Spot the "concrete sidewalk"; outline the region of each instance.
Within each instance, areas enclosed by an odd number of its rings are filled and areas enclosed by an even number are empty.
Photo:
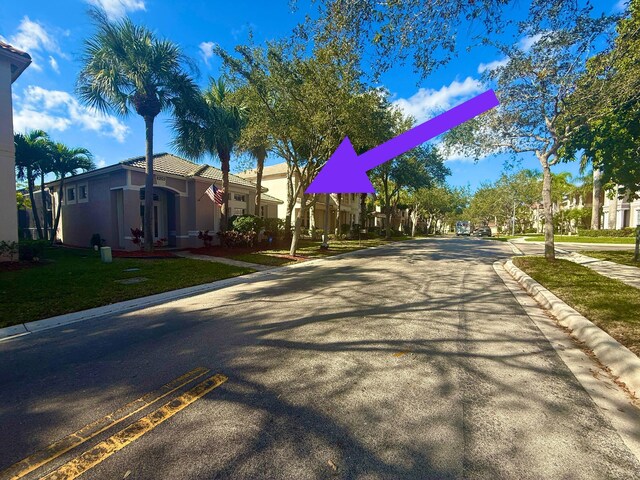
[[[630,286],[640,289],[640,268],[631,266],[624,265],[613,262],[602,260],[573,252],[572,254],[558,256],[558,258],[566,259],[578,264],[589,268],[602,275],[622,282]]]
[[[200,255],[181,251],[183,252],[176,252],[175,254],[180,257],[197,260],[206,261],[225,264],[243,268],[250,268],[254,270],[259,271],[269,270],[275,267],[235,260],[223,257],[218,257],[207,255]]]

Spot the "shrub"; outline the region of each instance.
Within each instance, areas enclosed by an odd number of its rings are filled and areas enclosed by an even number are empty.
[[[255,239],[257,235],[255,231],[243,232],[235,230],[229,230],[224,232],[218,232],[217,235],[219,236],[221,244],[226,247],[230,248],[243,247],[250,247],[254,245]]]
[[[96,233],[94,233],[91,238],[90,243],[92,247],[98,246],[99,247],[103,246],[105,242],[105,240],[101,238],[100,234]]]
[[[13,261],[15,257],[19,252],[19,245],[17,242],[13,242],[1,241],[0,244],[0,257],[8,256]]]
[[[342,224],[340,228],[340,234],[345,235],[351,232],[351,225],[349,224]]]
[[[586,230],[578,229],[578,235],[588,237],[635,237],[635,228],[625,227],[627,228],[612,230],[613,229],[593,230]]]
[[[263,228],[264,222],[261,218],[253,215],[242,215],[232,217],[231,225],[231,229],[239,232],[246,233],[251,231],[258,232]]]
[[[132,241],[135,245],[139,245],[141,249],[143,247],[142,240],[144,238],[144,234],[141,228],[132,228],[130,229],[132,236]]]
[[[209,230],[204,230],[206,231],[199,231],[198,234],[198,239],[202,240],[204,244],[204,247],[210,247],[213,239],[213,236],[209,234]]]
[[[18,243],[19,252],[20,260],[31,261],[38,261],[44,257],[44,253],[46,248],[49,244],[49,242],[45,240],[24,240]]]

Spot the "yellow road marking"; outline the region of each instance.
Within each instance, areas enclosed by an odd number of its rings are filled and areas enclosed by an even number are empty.
[[[113,412],[83,427],[79,430],[55,442],[9,467],[0,473],[0,479],[18,480],[34,470],[51,461],[124,420],[196,379],[208,373],[209,369],[198,367],[168,383],[153,392],[148,393]]]
[[[405,355],[411,352],[409,351],[400,351],[393,354],[394,357],[400,357]]]
[[[137,421],[93,447],[49,474],[41,478],[41,480],[71,480],[76,478],[150,431],[212,390],[224,383],[228,378],[221,374],[216,374],[202,382],[180,396]]]

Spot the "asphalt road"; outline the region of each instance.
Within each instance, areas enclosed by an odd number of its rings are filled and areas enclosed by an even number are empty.
[[[112,479],[171,479],[222,478],[245,479],[386,478],[589,479],[640,478],[640,464],[603,413],[495,273],[491,263],[512,254],[507,244],[479,239],[416,240],[281,272],[246,284],[107,319],[92,320],[0,343],[0,470],[199,366],[227,376],[228,380],[155,426],[149,421],[144,435],[119,441],[109,457],[102,450],[79,461],[87,470],[81,478]],[[55,470],[204,379],[206,375],[32,472],[24,478],[37,478]],[[640,427],[632,424],[630,433],[638,436]]]

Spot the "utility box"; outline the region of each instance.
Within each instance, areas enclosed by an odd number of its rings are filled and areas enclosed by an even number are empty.
[[[101,261],[104,263],[112,263],[112,254],[111,247],[101,247],[100,250],[101,257]]]

